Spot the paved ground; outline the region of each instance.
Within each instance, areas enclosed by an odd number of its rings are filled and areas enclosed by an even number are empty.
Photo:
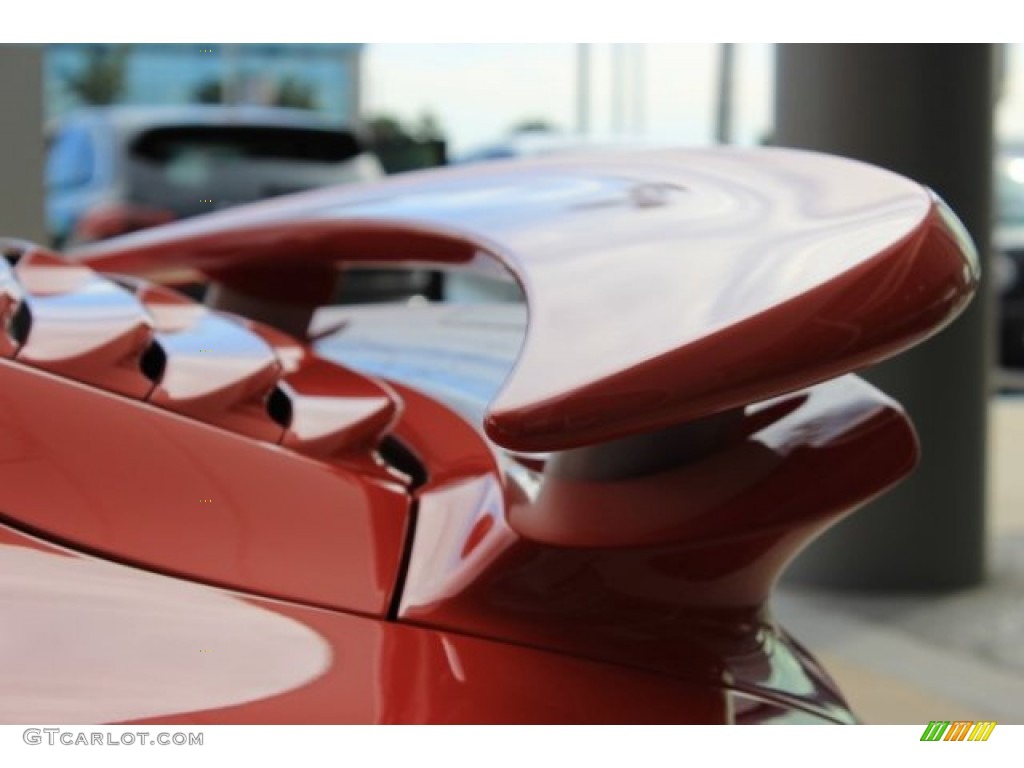
[[[775,610],[784,624],[818,655],[843,688],[860,718],[869,723],[916,724],[935,719],[990,719],[1002,723],[1024,724],[1024,397],[1001,397],[992,401],[990,443],[992,506],[990,513],[989,581],[984,586],[939,597],[862,595],[785,587],[778,596]]]

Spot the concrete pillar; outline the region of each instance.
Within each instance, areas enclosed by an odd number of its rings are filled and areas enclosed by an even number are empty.
[[[960,215],[980,250],[985,281],[971,307],[948,330],[912,351],[867,372],[865,377],[904,404],[919,431],[923,461],[905,483],[835,527],[796,560],[786,580],[817,585],[868,589],[945,590],[975,585],[984,578],[987,403],[994,331],[987,273],[991,215],[995,54],[989,45],[785,45],[777,46],[775,144],[841,154],[886,167],[932,187]]]
[[[16,237],[46,244],[43,172],[44,162],[42,57],[44,53],[43,45],[0,45],[0,236]]]
[[[347,46],[342,54],[347,62],[348,80],[348,103],[347,107],[348,113],[343,122],[347,125],[354,125],[363,119],[363,59],[366,53],[366,45],[360,45],[353,50],[351,46]]]

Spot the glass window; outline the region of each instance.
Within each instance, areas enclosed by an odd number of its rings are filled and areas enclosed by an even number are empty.
[[[46,184],[49,189],[60,190],[71,189],[87,185],[93,176],[94,153],[89,134],[82,128],[68,128],[57,134],[48,147],[46,173]]]

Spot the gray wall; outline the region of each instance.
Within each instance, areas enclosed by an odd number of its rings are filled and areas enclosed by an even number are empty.
[[[43,243],[46,239],[44,211],[43,165],[44,158],[43,115],[42,46],[37,46],[0,44],[0,236],[12,236]]]

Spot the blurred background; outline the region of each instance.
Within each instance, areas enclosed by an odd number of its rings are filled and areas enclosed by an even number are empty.
[[[72,251],[88,243],[209,211],[319,186],[359,181],[446,164],[509,160],[540,154],[643,145],[775,144],[836,152],[884,165],[933,187],[960,214],[979,248],[986,276],[983,294],[951,330],[899,360],[866,375],[907,406],[920,431],[926,457],[912,481],[842,524],[797,561],[781,588],[776,610],[796,636],[820,655],[867,722],[915,723],[940,718],[1024,723],[1024,417],[1024,137],[1024,45],[510,44],[96,44],[0,45],[0,171],[20,183],[0,186],[0,232]],[[337,301],[519,302],[517,286],[499,276],[466,278],[419,271],[388,273],[367,271],[344,281]]]

